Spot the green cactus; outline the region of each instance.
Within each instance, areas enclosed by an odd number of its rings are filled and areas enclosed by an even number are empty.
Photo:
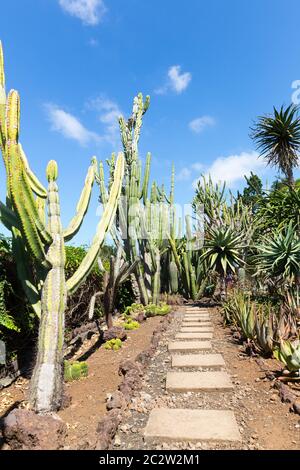
[[[140,323],[132,319],[133,318],[128,318],[124,324],[124,326],[123,324],[125,330],[135,330],[139,328],[140,328]]]
[[[86,362],[81,362],[77,361],[73,362],[65,361],[64,364],[64,380],[67,382],[78,380],[81,378],[89,376],[88,375],[88,366]]]
[[[122,342],[121,340],[117,338],[118,339],[113,339],[106,341],[105,345],[104,343],[104,347],[107,351],[108,350],[118,351],[121,347],[122,349]]]
[[[65,279],[65,242],[70,240],[78,231],[88,208],[91,192],[97,169],[96,159],[93,159],[87,175],[86,181],[78,203],[75,216],[67,229],[63,230],[60,217],[60,208],[57,182],[58,170],[55,160],[48,163],[47,169],[48,189],[44,188],[30,169],[27,159],[19,142],[20,120],[20,101],[18,93],[13,90],[7,96],[5,117],[0,107],[0,125],[1,147],[7,178],[7,193],[6,204],[0,203],[0,216],[3,223],[12,232],[12,246],[19,276],[26,294],[34,310],[40,318],[37,358],[31,381],[30,392],[30,402],[33,409],[38,412],[49,412],[59,408],[62,395],[62,373],[64,330],[64,317],[67,295],[73,293],[87,277],[97,259],[103,241],[112,224],[116,211],[122,185],[124,170],[124,155],[120,154],[116,163],[114,174],[114,181],[111,186],[110,194],[91,246],[81,264],[70,279]],[[2,101],[5,94],[4,83],[3,53],[0,46],[0,80]],[[47,221],[42,209],[47,205],[48,214]]]

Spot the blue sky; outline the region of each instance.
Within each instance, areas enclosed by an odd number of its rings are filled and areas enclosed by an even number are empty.
[[[169,183],[172,162],[176,163],[176,198],[179,203],[189,203],[193,196],[193,183],[201,174],[210,172],[215,180],[226,179],[233,191],[243,186],[243,175],[252,170],[270,182],[275,173],[258,160],[249,135],[249,126],[258,115],[272,111],[272,105],[290,104],[293,91],[292,83],[300,78],[300,32],[298,23],[300,8],[299,0],[189,0],[185,2],[173,0],[12,0],[2,4],[0,36],[5,52],[7,87],[19,90],[22,101],[21,139],[32,167],[44,182],[47,161],[54,158],[58,161],[60,173],[59,181],[63,219],[65,224],[72,218],[91,156],[105,160],[111,152],[121,150],[115,118],[121,113],[129,115],[134,95],[140,91],[151,96],[151,106],[145,118],[140,147],[141,158],[149,151],[153,153],[152,177],[160,183]],[[90,211],[76,243],[90,242],[96,225],[97,190],[96,185]],[[4,199],[4,185],[0,184],[0,197]],[[1,164],[0,182],[5,173]]]

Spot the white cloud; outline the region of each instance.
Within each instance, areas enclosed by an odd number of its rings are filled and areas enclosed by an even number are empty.
[[[76,117],[60,108],[54,104],[46,104],[45,106],[52,130],[58,132],[67,138],[77,141],[80,145],[84,146],[92,142],[98,142],[102,139],[99,135],[86,129],[80,121]]]
[[[178,93],[179,94],[183,92],[188,86],[192,78],[192,74],[188,72],[184,73],[180,73],[181,71],[181,66],[178,65],[170,67],[170,68],[168,72],[168,76],[170,80],[172,89]]]
[[[203,116],[192,120],[189,124],[189,128],[194,132],[198,134],[202,132],[206,127],[211,127],[215,125],[215,123],[216,123],[214,118],[210,116]]]
[[[103,0],[59,0],[59,4],[63,10],[72,16],[79,18],[85,25],[93,26],[98,24],[101,20],[106,10]]]
[[[166,83],[161,87],[155,90],[155,94],[161,95],[165,94],[170,89],[180,95],[188,86],[192,78],[192,73],[188,72],[181,73],[181,65],[174,65],[169,68],[168,73],[168,79]]]
[[[186,167],[183,167],[177,175],[176,173],[176,180],[179,181],[185,181],[189,180],[191,176],[191,172],[190,168]]]
[[[197,162],[193,164],[192,163],[191,167],[194,171],[198,171],[199,172],[203,170],[204,165],[201,163]]]
[[[99,120],[105,126],[104,134],[102,138],[108,142],[114,145],[119,141],[119,126],[118,119],[123,114],[117,103],[105,97],[101,96],[93,100],[88,103],[88,107],[91,109],[94,109],[99,112]]]
[[[221,182],[225,181],[230,188],[237,182],[244,179],[244,176],[250,176],[251,171],[260,173],[265,168],[265,164],[263,160],[258,158],[258,153],[253,151],[254,152],[243,152],[238,155],[231,155],[227,157],[218,157],[205,172],[205,176],[211,176],[213,182]],[[198,180],[193,181],[193,187],[196,187]]]

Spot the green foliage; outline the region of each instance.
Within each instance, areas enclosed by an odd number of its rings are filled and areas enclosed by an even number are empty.
[[[276,166],[285,176],[290,184],[293,184],[293,168],[297,167],[299,162],[300,136],[300,120],[297,115],[298,111],[297,107],[292,104],[285,109],[282,105],[279,111],[274,107],[272,116],[263,116],[259,117],[257,122],[252,129],[252,137],[256,143],[262,157],[272,166]]]
[[[64,364],[64,378],[66,382],[74,381],[75,380],[79,380],[80,378],[87,377],[88,375],[88,366],[86,362],[82,362],[76,361],[75,362],[65,361]]]
[[[118,351],[121,347],[122,349],[122,342],[121,340],[117,338],[118,339],[113,339],[106,341],[105,345],[104,343],[104,347],[107,351],[108,350]]]
[[[294,342],[286,341],[281,340],[279,347],[274,350],[274,357],[285,365],[290,372],[300,372],[300,341],[298,340]]]
[[[171,307],[165,303],[161,302],[158,305],[152,304],[147,305],[145,308],[145,313],[147,317],[162,316],[164,316],[170,313],[171,311]]]
[[[128,318],[124,324],[123,325],[126,331],[127,330],[135,330],[139,328],[140,328],[140,323],[132,319],[133,318]]]
[[[230,272],[235,272],[236,267],[243,265],[243,261],[241,257],[241,253],[244,247],[243,242],[243,235],[241,234],[237,235],[233,229],[225,226],[218,227],[212,227],[207,231],[204,246],[204,251],[201,257],[202,261],[207,261],[208,265],[208,269],[213,270],[224,276]]]
[[[129,306],[127,306],[123,314],[125,318],[133,317],[134,318],[140,314],[145,312],[145,307],[141,304],[134,303]]]
[[[261,229],[259,230],[263,233],[267,230],[276,230],[286,228],[292,222],[293,227],[299,230],[300,228],[300,186],[290,187],[284,185],[277,188],[262,196],[259,201],[259,209],[257,213],[257,218],[260,222]]]
[[[242,334],[245,339],[253,339],[255,334],[255,320],[254,305],[252,301],[250,295],[240,291],[237,291],[224,302],[223,307],[223,312],[225,319],[227,323],[231,323],[235,325],[240,328]]]
[[[12,291],[11,285],[5,280],[1,281],[0,282],[0,331],[3,327],[5,328],[16,332],[20,332],[20,329],[16,324],[12,316],[7,312],[6,305],[6,291]]]
[[[240,200],[245,206],[250,206],[254,214],[257,210],[259,205],[259,201],[263,191],[262,189],[263,187],[261,179],[256,175],[252,171],[249,177],[245,177],[247,184],[242,193],[238,192],[237,196],[237,200]]]
[[[257,275],[262,274],[267,278],[277,279],[283,284],[287,283],[291,285],[295,284],[298,280],[300,275],[300,238],[297,232],[290,222],[286,230],[279,230],[264,237],[262,239],[259,244],[255,245],[258,254],[253,257],[253,261],[257,269]]]

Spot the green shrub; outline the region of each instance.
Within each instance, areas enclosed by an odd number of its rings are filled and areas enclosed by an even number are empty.
[[[86,362],[81,362],[77,361],[73,362],[65,361],[64,366],[64,377],[66,382],[74,381],[75,380],[79,380],[80,378],[87,377],[88,375],[88,366]]]
[[[117,338],[118,339],[112,339],[108,341],[104,344],[104,348],[107,350],[111,350],[118,351],[122,346],[122,342],[121,340]]]
[[[139,328],[140,328],[140,323],[136,321],[131,318],[128,318],[124,325],[125,330],[135,330]]]
[[[150,304],[145,307],[145,312],[147,317],[159,316],[163,316],[169,314],[171,310],[171,307],[165,303],[160,302],[162,303],[158,304],[160,305]]]
[[[129,318],[133,318],[137,317],[140,313],[145,313],[145,307],[141,304],[133,303],[129,306],[127,306],[123,314],[123,315],[126,319]]]

